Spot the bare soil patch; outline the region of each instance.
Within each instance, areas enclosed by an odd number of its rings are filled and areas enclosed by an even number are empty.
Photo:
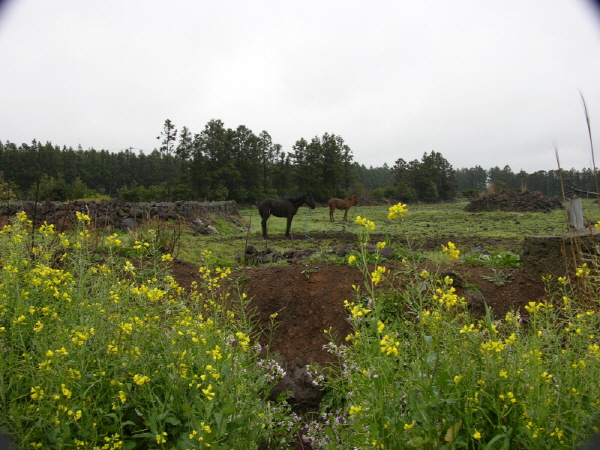
[[[271,315],[276,313],[277,328],[272,336],[262,335],[260,339],[263,345],[270,344],[271,354],[279,354],[278,361],[288,374],[275,390],[274,395],[283,390],[291,391],[298,407],[303,411],[315,409],[324,393],[312,384],[313,379],[306,369],[308,364],[315,364],[323,368],[335,362],[335,358],[322,348],[329,341],[323,330],[331,330],[331,335],[341,342],[352,331],[347,319],[348,314],[344,307],[344,300],[352,301],[352,285],[362,285],[364,280],[360,270],[343,265],[313,264],[307,265],[292,264],[288,265],[240,269],[234,276],[241,281],[243,289],[251,298],[251,309],[255,311],[259,331],[268,329]],[[520,311],[524,317],[528,314],[523,309],[528,302],[538,300],[544,296],[543,284],[530,279],[519,270],[501,270],[506,280],[502,285],[482,276],[493,278],[492,268],[456,265],[439,268],[441,272],[450,271],[457,275],[458,294],[466,297],[471,312],[479,317],[485,314],[484,301],[489,306],[495,317],[502,317],[511,310]],[[177,259],[172,266],[174,278],[183,286],[190,286],[192,281],[199,281],[197,266]]]

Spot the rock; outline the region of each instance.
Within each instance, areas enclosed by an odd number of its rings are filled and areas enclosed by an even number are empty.
[[[354,246],[349,244],[345,245],[343,245],[334,247],[328,252],[334,254],[337,256],[341,257],[345,257],[354,250]]]
[[[208,234],[208,229],[204,223],[198,218],[194,218],[190,223],[190,227],[195,231],[201,234]]]
[[[132,207],[129,211],[129,216],[133,218],[140,218],[140,220],[143,216],[143,212],[141,209]]]
[[[470,251],[471,254],[474,255],[481,255],[490,256],[490,254],[485,248],[481,247],[473,247]]]
[[[383,257],[387,259],[389,259],[393,258],[393,251],[391,247],[387,246],[383,248],[382,249],[378,249],[376,245],[371,244],[366,246],[366,249],[368,253],[372,254],[376,254],[378,250],[379,250],[379,254]]]
[[[288,251],[283,254],[283,257],[287,259],[290,264],[297,264],[303,260],[317,252],[315,249],[303,249],[305,250],[292,251]]]
[[[121,221],[121,225],[120,228],[123,229],[128,229],[134,231],[138,229],[138,224],[136,220],[137,219],[130,218],[126,218]]]
[[[278,251],[271,248],[267,248],[263,250],[259,251],[252,245],[248,245],[245,251],[237,254],[235,258],[239,263],[249,265],[258,265],[271,263],[280,261],[280,260],[284,259],[283,255]]]

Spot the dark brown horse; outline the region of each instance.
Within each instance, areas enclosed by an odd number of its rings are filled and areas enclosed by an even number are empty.
[[[287,217],[287,226],[285,236],[289,238],[291,225],[293,218],[302,204],[306,203],[311,209],[315,209],[315,204],[309,191],[308,193],[294,197],[282,199],[278,199],[268,198],[264,199],[259,203],[258,208],[262,219],[261,223],[264,238],[267,238],[267,221],[271,215],[278,217]]]
[[[328,201],[328,203],[330,210],[330,221],[334,221],[334,213],[336,209],[345,210],[343,220],[347,222],[347,218],[348,210],[354,205],[358,204],[359,200],[357,196],[354,195],[350,197],[345,199],[341,199],[333,198]]]

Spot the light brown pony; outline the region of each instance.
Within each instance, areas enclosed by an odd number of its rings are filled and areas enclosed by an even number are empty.
[[[348,210],[354,205],[358,204],[359,200],[357,196],[355,195],[345,199],[341,199],[333,198],[328,201],[328,203],[330,210],[330,221],[334,221],[334,212],[336,208],[345,211],[343,220],[347,222],[347,218]]]

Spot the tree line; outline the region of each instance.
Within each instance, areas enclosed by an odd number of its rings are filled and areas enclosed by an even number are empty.
[[[564,190],[567,195],[574,193],[570,190],[570,185],[575,186],[581,190],[589,192],[597,192],[597,180],[598,172],[586,167],[582,170],[570,169],[560,169],[546,171],[542,170],[531,173],[521,170],[517,173],[513,172],[509,165],[505,165],[502,169],[497,166],[486,170],[479,166],[466,169],[466,168],[456,170],[455,179],[457,187],[461,192],[470,191],[484,191],[492,184],[496,190],[512,189],[522,191],[539,191],[547,196],[562,197]]]
[[[180,130],[168,119],[157,137],[160,146],[148,154],[127,149],[116,152],[59,146],[34,140],[30,144],[0,143],[0,194],[3,198],[66,200],[104,195],[130,201],[189,199],[206,200],[234,200],[240,203],[255,203],[265,197],[293,196],[310,190],[317,201],[325,201],[332,197],[344,198],[354,194],[371,201],[435,202],[452,200],[461,193],[472,195],[486,190],[492,184],[498,189],[519,189],[538,190],[547,195],[561,195],[559,171],[540,171],[529,174],[523,171],[516,174],[509,167],[485,169],[479,166],[457,170],[438,152],[424,153],[420,160],[406,161],[399,157],[393,166],[367,167],[354,161],[352,152],[341,136],[328,133],[309,139],[299,138],[288,153],[280,145],[274,142],[267,131],[256,134],[242,124],[234,129],[225,127],[222,121],[213,119],[198,133],[193,133],[185,126]],[[563,173],[581,189],[593,191],[595,187],[594,173],[590,170],[577,171],[572,169]]]

